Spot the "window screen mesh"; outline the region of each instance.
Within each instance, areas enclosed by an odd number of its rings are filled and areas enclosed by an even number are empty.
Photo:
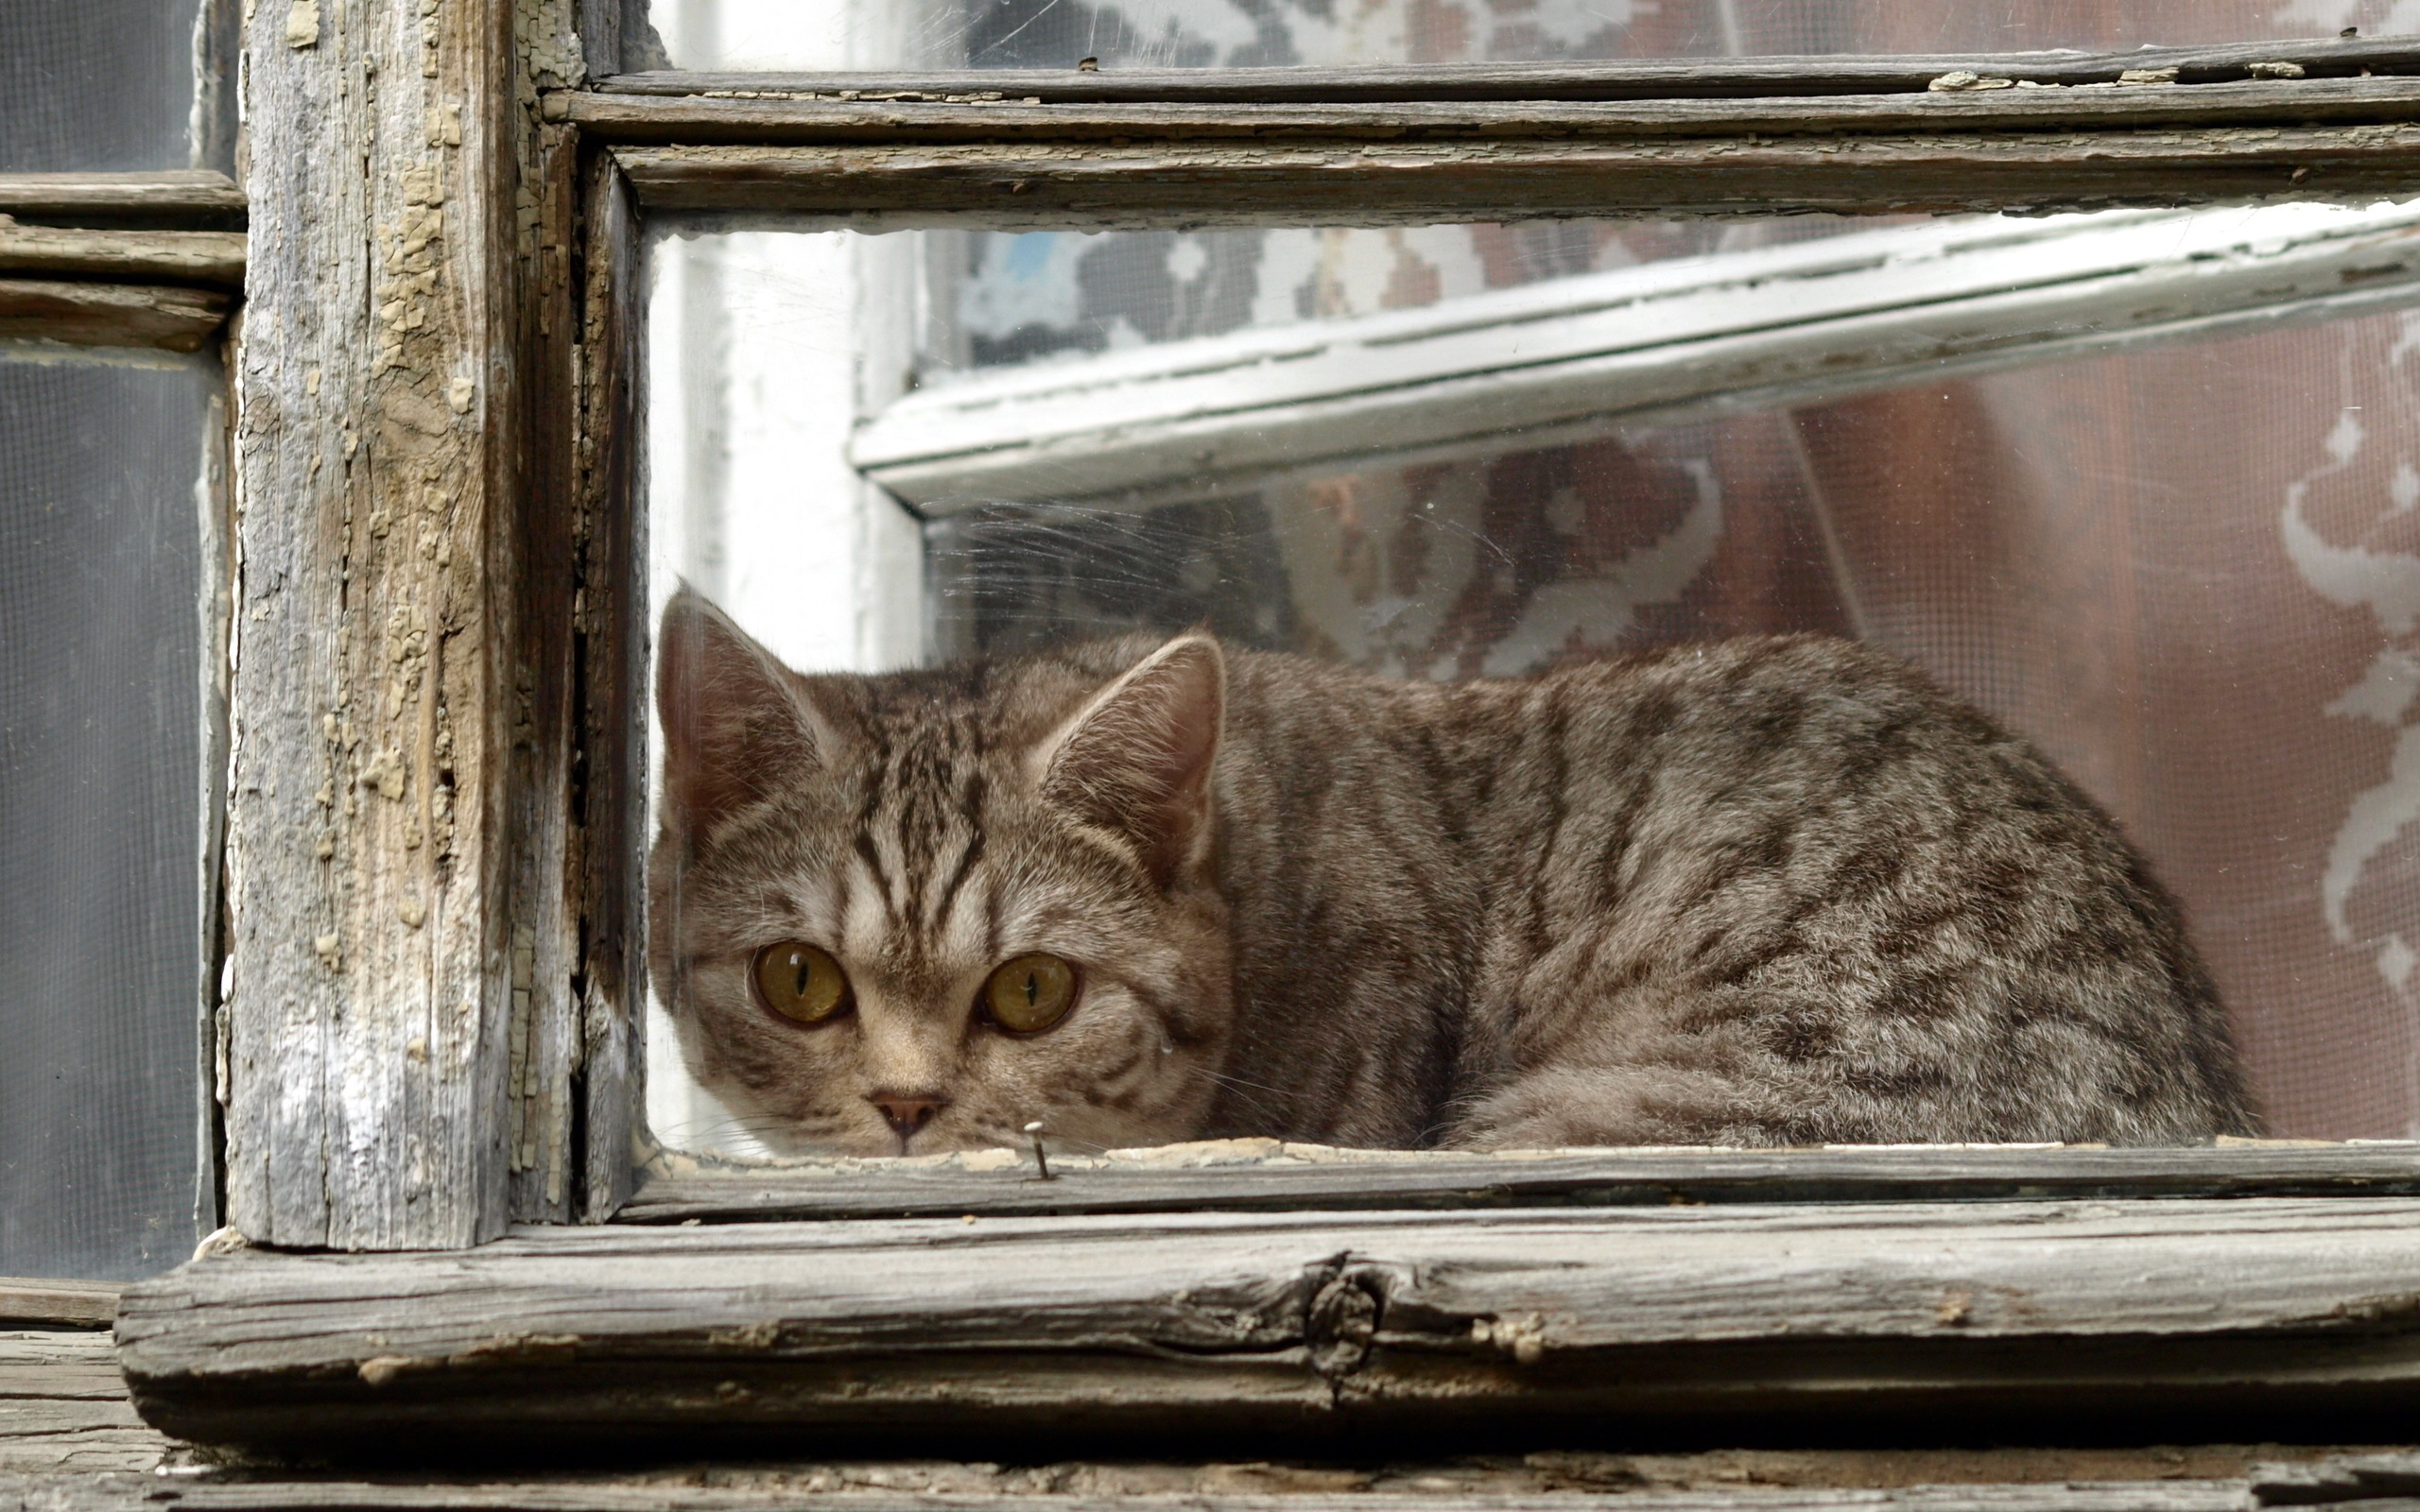
[[[197,0],[8,0],[0,8],[0,172],[165,170],[225,165],[193,160]],[[199,133],[206,140],[217,134],[206,121]]]
[[[202,795],[199,506],[197,494],[216,370],[206,363],[120,365],[105,359],[0,353],[0,1274],[130,1278],[163,1269],[187,1255],[195,1239]]]

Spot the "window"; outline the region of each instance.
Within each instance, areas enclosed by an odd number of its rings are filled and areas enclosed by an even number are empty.
[[[120,1280],[166,1269],[218,1222],[208,1057],[218,945],[217,819],[225,762],[223,680],[227,404],[217,341],[242,272],[241,198],[231,183],[233,101],[226,89],[233,13],[216,3],[93,8],[37,3],[11,9],[0,62],[0,1032],[11,1048],[0,1064],[0,1274]]]
[[[1023,635],[1035,610],[1056,627],[1208,611],[1422,676],[1700,627],[1815,619],[1941,649],[1985,695],[2046,718],[2122,798],[2144,770],[2212,753],[2160,729],[2159,681],[2094,671],[2082,708],[2041,699],[2103,621],[2040,613],[2007,563],[2048,569],[2091,614],[2223,625],[2193,553],[2250,539],[2240,519],[2111,548],[2144,468],[2263,467],[2256,507],[2310,526],[2256,585],[2326,656],[2333,702],[2407,633],[2346,553],[2394,497],[2396,441],[2321,462],[2349,404],[2393,405],[2411,194],[2401,43],[2259,41],[2266,20],[2191,11],[2226,39],[2197,50],[2010,59],[1893,56],[1924,37],[1848,23],[1806,44],[1875,48],[1833,62],[1553,63],[1268,76],[1115,66],[1268,60],[1187,29],[1078,7],[1099,70],[763,77],[616,71],[659,44],[600,6],[505,67],[446,21],[339,20],[250,54],[254,209],[292,233],[254,245],[241,394],[227,1094],[228,1216],[250,1241],[136,1290],[121,1325],[130,1374],[159,1421],[196,1437],[322,1447],[389,1434],[400,1413],[461,1433],[993,1432],[1012,1423],[1150,1434],[1573,1422],[1610,1411],[2156,1411],[2383,1408],[2408,1390],[2414,1153],[2407,1143],[2156,1152],[2013,1149],[1589,1153],[1534,1160],[1182,1151],[1035,1178],[1017,1157],[857,1172],[628,1159],[639,1094],[646,643],[653,564],[761,585],[769,542],[807,523],[732,508],[768,455],[820,494],[815,577],[774,584],[800,637],[866,664]],[[2386,1024],[2343,1064],[2306,1063],[2310,1133],[2409,1132],[2412,1108],[2391,1061],[2410,1017],[2388,950],[2404,881],[2353,846],[2341,909],[2347,1004]],[[1826,225],[1827,238],[1634,225],[1741,212],[1929,217],[1990,209],[2110,214],[2068,222]],[[2377,689],[2345,705],[2320,835],[2400,737]],[[1362,579],[1401,575],[1404,523],[1426,510],[1464,529],[1397,614]],[[305,112],[330,69],[369,59],[418,135],[373,131],[361,105]],[[1007,60],[1019,34],[1071,40],[1043,9],[907,34]],[[1177,292],[1293,255],[1307,268],[1213,315],[1174,316]],[[1221,373],[1281,347],[1291,389],[1207,404]],[[1515,371],[1493,335],[1529,318],[1563,345]],[[2306,371],[2287,414],[2262,412],[2245,367]],[[1536,559],[1482,574],[1462,542],[1525,533]],[[1978,559],[1960,534],[2013,518],[2028,551]],[[2176,419],[2176,392],[2230,420],[2225,454]],[[1640,347],[1593,312],[1652,306],[1669,322]],[[1150,591],[1105,604],[1073,570],[1098,560]],[[1910,456],[1975,490],[1894,492]],[[1329,23],[1309,9],[1253,37],[1295,48]],[[1072,525],[1032,509],[1036,483],[1086,507]],[[760,447],[694,445],[709,423],[776,437]],[[818,297],[768,318],[772,270]],[[1485,278],[1485,240],[1544,278]],[[846,62],[931,65],[875,38]],[[1719,27],[1639,50],[1715,52]],[[1784,313],[1738,320],[1755,291],[1786,291]],[[930,622],[898,599],[928,569]],[[1563,19],[1501,45],[1546,52]],[[368,149],[393,172],[329,177]],[[2059,514],[2078,485],[2115,502]]]

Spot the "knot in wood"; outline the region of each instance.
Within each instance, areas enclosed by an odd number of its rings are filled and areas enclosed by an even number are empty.
[[[1312,1296],[1305,1326],[1305,1340],[1315,1370],[1332,1380],[1357,1371],[1366,1359],[1383,1310],[1382,1282],[1378,1274],[1368,1269],[1344,1269],[1340,1261],[1329,1269]]]

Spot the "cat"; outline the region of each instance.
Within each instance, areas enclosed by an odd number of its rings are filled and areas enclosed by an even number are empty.
[[[704,599],[683,591],[663,613],[658,690],[665,777],[662,829],[649,862],[652,972],[694,1073],[777,1152],[883,1156],[1021,1144],[1028,1123],[1073,1151],[1241,1135],[1367,1147],[2037,1142],[2188,1143],[2256,1129],[2219,1001],[2172,901],[2111,820],[2043,757],[1900,661],[1847,641],[1804,635],[1693,644],[1504,681],[1402,682],[1184,632],[883,676],[804,676],[785,668]]]

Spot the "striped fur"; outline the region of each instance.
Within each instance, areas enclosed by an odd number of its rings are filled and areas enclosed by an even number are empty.
[[[659,695],[666,744],[666,823],[650,863],[654,972],[695,1072],[779,1149],[881,1155],[908,1148],[869,1099],[925,1091],[946,1099],[913,1151],[1011,1144],[1034,1119],[1073,1149],[1249,1134],[1368,1146],[2033,1141],[2186,1142],[2255,1128],[2219,1004],[2170,901],[2109,820],[2039,755],[1893,660],[1837,640],[1797,636],[1694,646],[1512,681],[1411,685],[1290,658],[1140,639],[889,677],[803,677],[781,667],[701,600],[683,595],[666,612]],[[746,976],[757,946],[794,937],[832,951],[856,986],[855,1015],[804,1028],[756,1007]],[[983,1026],[972,1005],[993,966],[1040,949],[1079,963],[1083,996],[1059,1028],[1020,1039]],[[1217,741],[1206,787],[1195,796],[1152,761],[1187,728]],[[1183,679],[1117,683],[1174,647],[1206,666]]]

